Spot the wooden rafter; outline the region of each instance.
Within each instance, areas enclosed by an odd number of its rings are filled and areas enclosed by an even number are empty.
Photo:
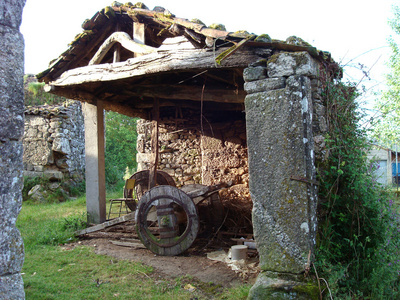
[[[111,35],[105,40],[91,60],[90,59],[89,65],[99,64],[107,53],[112,48],[114,44],[119,43],[126,49],[134,53],[144,54],[148,54],[156,51],[156,48],[152,47],[136,42],[125,32],[115,32]]]

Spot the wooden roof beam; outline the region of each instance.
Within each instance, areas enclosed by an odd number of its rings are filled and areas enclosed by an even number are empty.
[[[232,89],[214,88],[212,84],[207,85],[207,83],[203,92],[200,86],[180,85],[155,84],[153,85],[140,85],[136,86],[134,85],[123,87],[121,86],[117,87],[118,90],[114,92],[111,90],[104,91],[104,94],[97,94],[97,98],[108,100],[103,96],[106,94],[119,95],[122,97],[146,97],[153,98],[151,97],[170,99],[200,101],[200,100],[224,103],[243,103],[246,93],[244,90]]]
[[[48,84],[63,87],[88,83],[111,81],[138,77],[146,75],[175,71],[185,71],[196,72],[200,70],[226,68],[240,68],[247,67],[250,62],[256,61],[258,57],[251,48],[243,48],[236,52],[233,59],[230,57],[223,61],[220,66],[215,64],[215,57],[222,53],[224,49],[219,49],[214,52],[201,49],[167,50],[160,51],[139,57],[123,62],[112,64],[106,64],[94,65],[72,69],[65,72],[58,78],[54,81]]]
[[[114,32],[105,40],[91,60],[90,59],[89,65],[95,65],[100,63],[104,57],[113,46],[114,44],[119,43],[126,49],[134,53],[144,54],[148,54],[157,51],[157,49],[134,41],[126,32]]]

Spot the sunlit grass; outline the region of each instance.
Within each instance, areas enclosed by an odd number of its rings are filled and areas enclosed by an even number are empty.
[[[84,196],[75,200],[54,204],[36,204],[24,202],[17,223],[23,237],[25,246],[25,261],[23,269],[23,275],[26,299],[112,299],[116,298],[125,299],[246,299],[250,286],[245,285],[229,289],[203,283],[191,278],[162,278],[150,267],[138,263],[95,254],[93,249],[77,244],[72,245],[64,244],[74,240],[73,232],[86,221],[86,201]],[[121,191],[115,191],[107,194],[107,199],[115,197],[121,197]],[[189,283],[197,289],[193,292],[189,291],[184,286]]]

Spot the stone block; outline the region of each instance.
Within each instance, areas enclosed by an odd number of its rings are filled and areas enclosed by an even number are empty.
[[[30,127],[35,126],[42,126],[46,125],[46,122],[44,118],[40,116],[36,116],[36,115],[34,116],[29,117],[31,118],[27,118],[25,119],[29,119],[29,123],[30,123],[29,125]]]
[[[35,165],[37,166],[33,166],[34,171],[37,172],[43,172],[44,170],[44,166],[40,165]]]
[[[3,300],[16,300],[25,299],[25,295],[23,282],[22,277],[20,273],[18,273],[14,274],[0,275],[0,299]]]
[[[24,125],[23,111],[24,107],[23,100],[23,77],[24,73],[23,60],[24,50],[23,37],[19,32],[8,27],[0,26],[0,66],[3,66],[0,69],[0,105],[1,109],[0,128],[0,140],[17,139],[23,135]],[[14,11],[13,6],[9,7],[10,1],[0,1],[0,24],[8,23],[10,27],[15,20],[11,18]],[[21,1],[11,1],[13,3],[18,3]]]
[[[16,219],[20,209],[22,201],[21,192],[23,186],[22,169],[23,171],[22,155],[23,149],[22,144],[18,141],[8,141],[0,144],[0,213],[0,224],[15,224]]]
[[[10,27],[18,30],[22,20],[22,13],[26,0],[4,0],[0,2],[0,25],[2,25],[6,27]]]
[[[314,78],[318,76],[319,72],[319,67],[318,62],[313,59],[307,52],[299,52],[291,53],[285,52],[281,52],[274,55],[268,60],[268,64],[267,68],[268,72],[268,77],[286,77],[294,75],[301,75],[310,77]]]
[[[167,174],[171,176],[175,176],[175,170],[170,168],[166,168],[162,170],[167,173]]]
[[[69,154],[71,153],[71,149],[69,144],[69,140],[66,138],[55,138],[53,141],[52,150],[55,151],[59,152],[63,154]]]
[[[19,231],[14,225],[10,225],[0,224],[0,276],[17,273],[21,271],[24,260],[24,250],[23,241]]]
[[[29,163],[35,165],[46,165],[52,161],[52,152],[49,145],[48,141],[44,140],[40,140],[30,141],[25,139],[24,142],[24,148],[23,159],[25,163]]]
[[[261,66],[256,66],[258,67],[249,67],[244,70],[243,75],[245,82],[249,82],[266,78],[267,76],[267,70],[266,68]]]
[[[43,176],[43,172],[27,171],[23,171],[23,176],[26,177],[41,177]]]
[[[248,296],[248,300],[280,299],[316,300],[319,299],[319,288],[314,282],[308,281],[308,282],[299,276],[295,277],[292,276],[275,274],[266,272],[266,273],[263,272],[259,274],[256,282],[251,289]]]
[[[151,158],[151,154],[149,153],[142,153],[138,152],[136,156],[136,159],[139,164],[139,162],[144,163],[149,163]]]
[[[48,170],[44,172],[43,171],[43,176],[48,179],[51,180],[62,180],[63,178],[64,177],[62,172],[60,171],[52,170]]]
[[[249,94],[252,93],[261,92],[265,91],[278,89],[285,88],[285,82],[286,82],[285,78],[279,77],[281,78],[269,78],[261,80],[258,80],[250,82],[245,82],[244,87],[245,91]]]

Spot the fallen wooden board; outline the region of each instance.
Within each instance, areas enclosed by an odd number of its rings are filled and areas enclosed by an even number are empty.
[[[146,248],[140,241],[136,243],[137,242],[128,242],[120,241],[110,240],[111,243],[115,245],[127,247],[137,248],[140,249],[144,249]]]
[[[85,234],[101,230],[111,226],[131,220],[135,218],[135,212],[113,219],[110,220],[100,224],[95,225],[85,229],[75,232],[75,236],[79,236]]]

